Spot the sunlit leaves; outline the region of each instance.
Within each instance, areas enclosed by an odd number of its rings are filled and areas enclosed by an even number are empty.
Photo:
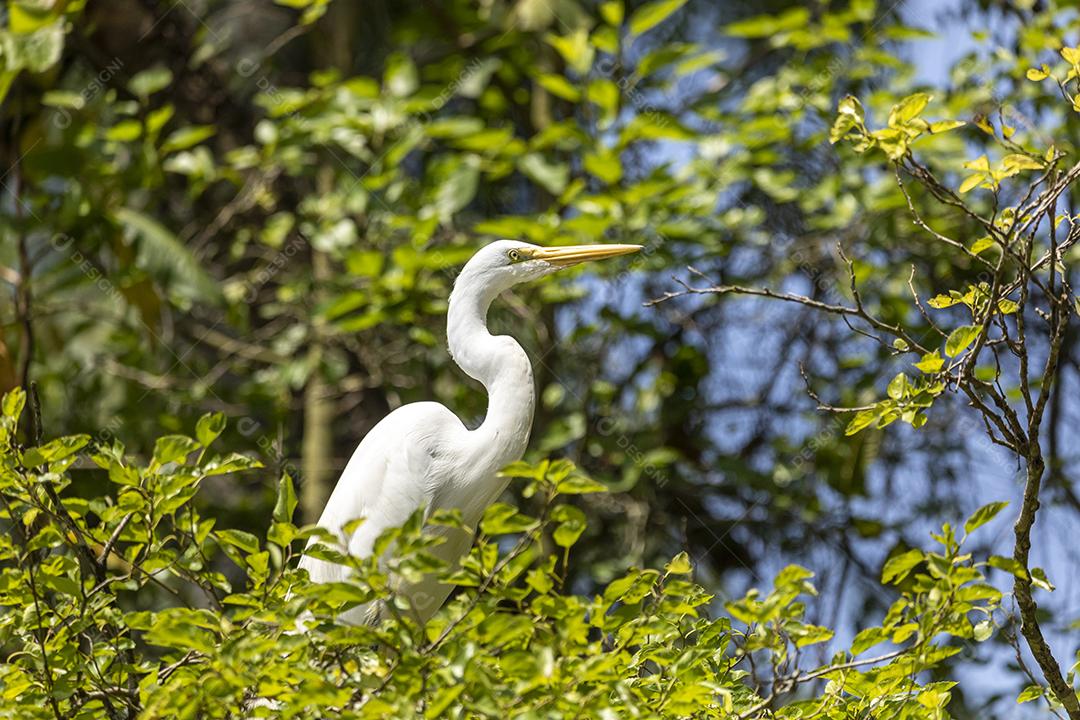
[[[544,39],[550,45],[561,55],[571,69],[580,75],[585,75],[593,63],[595,51],[589,41],[588,32],[584,29],[579,29],[569,35],[561,36],[548,33]]]
[[[1050,582],[1043,569],[1038,567],[1035,567],[1030,569],[1031,580],[1033,585],[1049,592],[1051,592],[1057,588]]]
[[[622,0],[605,0],[600,5],[599,10],[601,16],[605,22],[612,26],[617,26],[621,25],[624,18],[625,9]]]
[[[988,561],[989,566],[1003,570],[1013,575],[1017,578],[1026,581],[1031,579],[1023,565],[1013,558],[996,555],[991,555]]]
[[[50,441],[42,446],[28,449],[23,455],[22,464],[28,468],[36,468],[47,463],[57,462],[69,457],[87,445],[90,441],[90,435],[80,435],[60,438]]]
[[[225,418],[224,413],[220,412],[205,414],[199,420],[196,426],[196,437],[199,443],[204,447],[210,445],[221,433],[225,427]]]
[[[1060,49],[1059,52],[1062,58],[1071,65],[1073,70],[1080,75],[1080,48],[1076,47],[1066,46]]]
[[[830,131],[830,142],[834,144],[846,136],[854,129],[865,129],[865,115],[862,105],[858,99],[850,95],[843,98],[839,103],[837,117]]]
[[[928,421],[924,411],[932,406],[935,398],[944,391],[944,384],[929,377],[918,378],[913,380],[901,372],[891,380],[886,390],[887,398],[856,412],[845,428],[845,435],[853,435],[869,427],[883,428],[900,419],[918,429]]]
[[[930,95],[926,93],[916,93],[905,98],[891,108],[888,118],[888,125],[891,127],[899,127],[909,123],[921,114],[928,104],[931,99]]]
[[[1044,162],[1028,155],[1013,153],[1004,156],[998,167],[992,167],[986,155],[982,155],[974,160],[965,162],[963,167],[974,172],[963,181],[959,188],[959,193],[966,193],[977,187],[984,187],[995,191],[999,188],[1001,181],[1027,170],[1038,170],[1044,168]]]
[[[146,712],[199,702],[240,714],[254,686],[260,695],[280,704],[301,703],[322,717],[336,717],[337,708],[356,702],[356,688],[365,688],[361,706],[400,716],[421,708],[454,708],[464,698],[480,696],[521,707],[583,709],[651,708],[664,701],[673,712],[722,717],[760,702],[735,672],[710,658],[727,657],[731,647],[778,657],[834,639],[832,628],[806,622],[807,601],[816,595],[810,570],[791,564],[779,572],[767,594],[755,589],[725,605],[731,617],[708,618],[711,595],[688,579],[693,569],[688,553],[678,553],[663,569],[631,569],[598,590],[596,598],[572,594],[564,586],[568,552],[587,530],[585,512],[558,497],[603,489],[565,460],[513,464],[503,474],[528,480],[543,509],[537,517],[506,504],[495,503],[482,516],[477,543],[454,571],[432,553],[444,540],[443,529],[462,529],[460,512],[437,511],[425,522],[420,509],[401,527],[386,530],[376,544],[376,557],[350,557],[326,531],[298,530],[289,522],[297,502],[291,478],[281,476],[268,544],[255,534],[200,519],[190,503],[173,508],[177,519],[165,530],[185,552],[164,544],[147,545],[142,494],[158,509],[171,491],[199,477],[185,450],[206,445],[224,428],[223,418],[209,414],[199,422],[198,439],[167,435],[157,460],[181,464],[174,472],[125,493],[140,503],[120,502],[126,520],[113,515],[102,532],[116,537],[114,572],[129,575],[96,591],[103,606],[102,622],[125,639],[138,664],[112,663],[107,678],[94,681],[109,692],[141,679],[149,692],[139,698]],[[946,554],[911,550],[886,562],[885,582],[945,583],[956,586],[958,598],[936,606],[933,614],[913,596],[880,627],[863,629],[852,644],[853,655],[881,642],[908,643],[943,632],[982,641],[993,631],[989,621],[921,626],[917,618],[968,612],[975,604],[998,601],[1000,594],[983,584],[947,525],[939,537]],[[128,613],[111,612],[120,589],[147,589],[151,572],[172,583],[187,583],[211,600],[209,608],[173,606]],[[306,549],[311,556],[349,567],[340,581],[306,584],[283,558],[292,540],[314,535],[327,544]],[[54,603],[81,595],[85,570],[68,554],[57,554],[41,565],[36,581]],[[408,599],[395,593],[401,582],[418,583],[431,573],[460,588],[456,597],[423,628],[408,613],[427,600],[422,593]],[[905,656],[903,680],[948,658],[949,652],[931,644]],[[542,679],[554,675],[606,691],[567,700]],[[33,538],[32,549],[46,551],[80,541],[48,524]],[[819,671],[855,698],[860,692],[858,673],[836,676],[825,666]],[[465,678],[444,672],[464,651],[481,659]],[[343,611],[369,612],[379,627],[344,625],[334,619]],[[399,666],[387,668],[369,648],[374,641],[392,643]],[[663,689],[651,681],[645,662],[678,669]],[[241,573],[227,577],[207,563],[219,547]],[[920,702],[938,702],[941,682],[918,687]],[[53,661],[76,677],[81,671],[55,645]],[[890,386],[890,396],[906,397],[913,383],[902,375]],[[94,457],[97,464],[119,465],[125,458],[104,448]],[[993,513],[986,507],[968,519],[972,531]],[[50,605],[49,613],[76,612],[71,603]],[[631,702],[608,687],[634,687]],[[18,629],[18,641],[34,643],[32,633]],[[0,601],[9,602],[10,587],[0,586]],[[27,661],[21,663],[30,678],[39,670]],[[305,633],[293,633],[300,611]],[[133,577],[127,567],[132,561],[142,569]],[[1040,570],[1031,572],[1037,583],[1046,581]],[[0,557],[12,548],[0,541]],[[887,667],[875,682],[888,681]],[[3,409],[16,405],[9,394]],[[81,508],[106,506],[96,500]],[[362,526],[349,522],[346,533]]]
[[[1002,501],[989,503],[976,510],[966,521],[964,527],[966,533],[970,533],[990,521],[1002,510],[1008,506],[1008,502]]]
[[[4,60],[4,66],[0,71],[0,103],[4,99],[13,80],[24,69],[33,73],[42,73],[58,63],[63,51],[65,35],[65,20],[49,18],[52,22],[32,23],[22,26],[15,22],[0,31],[0,46]],[[11,3],[13,8],[19,8],[18,4]]]
[[[257,538],[253,534],[238,530],[218,530],[215,534],[220,541],[228,545],[236,548],[246,553],[255,553],[259,551],[259,543]]]
[[[924,553],[918,549],[911,549],[899,555],[891,557],[885,564],[882,573],[882,583],[896,583],[901,581],[918,565],[924,560]]]
[[[582,96],[581,90],[563,76],[551,73],[545,73],[540,75],[536,78],[536,82],[546,90],[563,99],[572,102],[578,102]]]
[[[688,574],[692,572],[692,566],[687,552],[681,552],[672,559],[665,567],[665,572],[673,574]]]
[[[756,16],[727,25],[725,29],[726,33],[734,37],[751,38],[762,38],[806,27],[810,19],[810,11],[802,7],[796,7],[788,10],[778,15],[764,15]]]
[[[686,0],[651,0],[636,9],[630,18],[629,23],[630,32],[634,35],[640,35],[658,25],[686,4]]]
[[[1037,700],[1044,696],[1044,688],[1038,685],[1027,685],[1017,697],[1016,702],[1020,704]]]
[[[502,503],[495,503],[487,508],[480,524],[480,530],[487,535],[496,535],[525,532],[537,526],[537,520],[521,513],[515,507]]]
[[[848,139],[856,152],[864,152],[871,148],[879,148],[891,162],[900,162],[907,154],[912,143],[924,134],[940,134],[965,125],[964,121],[948,120],[930,122],[920,117],[933,97],[925,93],[915,93],[902,99],[890,109],[886,127],[876,130],[869,130],[865,123],[865,113],[857,98],[848,95],[840,101],[836,118],[830,132],[829,141],[834,144],[842,139]]]
[[[575,544],[585,529],[586,525],[584,513],[579,509],[570,505],[561,504],[556,506],[551,513],[551,519],[558,523],[553,532],[552,537],[557,546],[568,548]]]
[[[153,459],[157,466],[183,461],[189,454],[199,449],[201,445],[190,437],[179,435],[162,436],[156,441]]]
[[[918,363],[914,366],[924,373],[929,374],[933,374],[938,372],[944,367],[944,360],[936,350],[934,352],[924,355]]]

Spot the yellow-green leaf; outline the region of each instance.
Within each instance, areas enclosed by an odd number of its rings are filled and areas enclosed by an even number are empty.
[[[946,354],[950,357],[954,357],[961,353],[977,338],[981,331],[981,326],[975,325],[966,325],[955,328],[949,335],[946,342],[945,349]]]
[[[684,551],[676,555],[665,567],[665,571],[670,574],[689,574],[692,570],[692,566],[688,554]]]
[[[924,355],[918,363],[914,366],[924,373],[929,374],[933,374],[939,372],[944,365],[944,360],[936,350],[934,352]]]
[[[684,5],[687,0],[656,0],[640,7],[632,15],[629,22],[631,34],[639,35],[651,29],[662,22]]]

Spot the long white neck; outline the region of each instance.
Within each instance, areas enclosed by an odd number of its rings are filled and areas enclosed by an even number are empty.
[[[490,463],[494,470],[521,458],[527,446],[534,412],[535,394],[531,363],[522,347],[510,336],[492,336],[488,330],[486,318],[489,307],[501,289],[472,281],[467,267],[456,283],[449,300],[448,317],[448,343],[451,356],[466,374],[483,384],[488,394],[488,409],[483,423],[473,432],[482,461]]]

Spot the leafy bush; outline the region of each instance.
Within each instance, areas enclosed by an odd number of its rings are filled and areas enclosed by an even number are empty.
[[[193,503],[200,483],[210,476],[256,469],[258,464],[239,455],[218,456],[211,447],[226,423],[220,414],[202,417],[193,436],[162,436],[147,463],[127,456],[119,443],[93,445],[88,435],[59,438],[33,448],[20,446],[15,433],[26,396],[17,389],[4,397],[0,436],[0,495],[5,533],[0,537],[1,687],[4,717],[82,718],[99,717],[508,717],[755,717],[775,709],[775,717],[944,717],[952,683],[920,681],[968,642],[989,638],[1000,593],[984,581],[985,563],[974,561],[950,526],[943,527],[935,553],[913,549],[888,561],[883,577],[900,594],[881,625],[862,630],[851,645],[821,665],[804,670],[805,648],[832,640],[832,630],[805,622],[806,599],[815,595],[808,569],[785,567],[768,592],[753,591],[719,611],[713,596],[692,580],[693,566],[684,552],[660,569],[634,569],[592,594],[575,593],[564,584],[573,547],[587,525],[572,496],[603,490],[564,460],[506,468],[540,510],[533,516],[501,503],[488,509],[478,529],[475,545],[457,568],[441,567],[428,550],[440,540],[417,512],[406,526],[383,534],[377,548],[387,559],[349,557],[326,532],[291,524],[296,502],[292,479],[283,475],[265,538],[218,526]],[[441,573],[460,590],[426,626],[417,625],[393,585],[433,572]],[[308,540],[318,555],[347,564],[356,572],[348,583],[311,584],[294,566],[295,549]],[[89,499],[74,490],[70,471],[78,463],[95,465],[107,492]],[[334,621],[341,610],[380,602],[383,620],[375,626],[347,626]],[[968,519],[964,535],[992,518],[1003,506],[995,503]],[[460,524],[454,512],[428,517],[429,526]],[[778,697],[799,689],[802,699],[776,709]],[[864,657],[868,649],[888,641],[891,651]]]

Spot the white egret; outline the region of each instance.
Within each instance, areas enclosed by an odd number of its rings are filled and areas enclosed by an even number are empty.
[[[501,468],[522,457],[528,442],[533,418],[535,389],[531,364],[525,351],[512,337],[489,334],[486,319],[489,307],[498,295],[513,286],[583,262],[637,252],[641,246],[612,244],[545,248],[523,242],[500,240],[481,248],[461,270],[449,299],[447,332],[450,355],[461,369],[484,386],[488,395],[487,415],[479,426],[471,430],[445,406],[434,402],[418,402],[397,408],[374,427],[357,447],[328,501],[317,525],[335,534],[352,555],[370,556],[376,539],[385,529],[401,525],[420,507],[428,514],[439,509],[459,509],[468,528],[475,528],[484,510],[504,491],[507,481],[496,474]],[[423,623],[438,610],[451,588],[432,577],[398,589],[408,600],[417,618]],[[307,556],[299,562],[314,582],[342,581],[350,573],[348,567]],[[452,565],[468,550],[472,537],[463,531],[449,531],[433,553]],[[376,608],[359,607],[342,614],[342,622],[372,622]],[[343,526],[361,516],[365,521],[349,535]]]

